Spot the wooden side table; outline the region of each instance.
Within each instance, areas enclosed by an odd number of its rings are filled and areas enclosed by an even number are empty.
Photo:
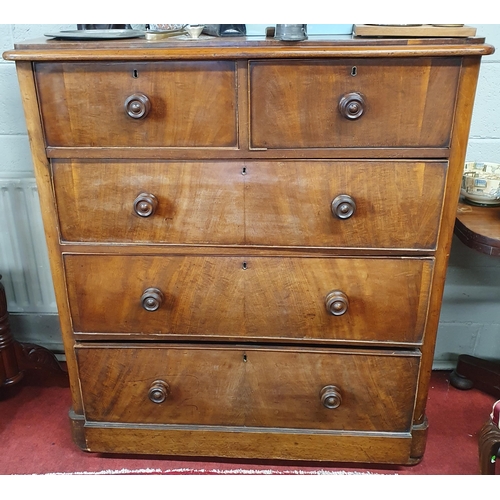
[[[463,243],[473,249],[485,254],[493,256],[500,256],[500,207],[482,207],[470,205],[460,201],[458,205],[454,232]]]
[[[500,256],[500,207],[479,207],[460,202],[458,206],[454,233],[463,243],[473,249],[491,256]],[[459,389],[469,389],[473,386],[500,399],[500,363],[486,360],[467,355],[460,355],[458,361],[457,366],[450,376],[450,384]],[[479,448],[480,472],[485,475],[495,473],[495,456],[498,452],[500,447],[500,430],[498,426],[498,417],[495,423],[491,417],[481,430],[479,437]]]
[[[472,249],[491,256],[500,256],[500,207],[482,207],[466,204],[461,201],[458,206],[454,232],[463,243]],[[469,389],[473,386],[500,399],[500,363],[485,360],[467,355],[460,355],[458,361],[457,366],[450,376],[450,383],[455,387],[461,389]]]
[[[45,348],[34,344],[26,343],[20,343],[14,340],[11,333],[5,290],[0,280],[0,388],[6,386],[13,386],[23,378],[24,371],[28,369],[47,369],[53,371],[64,372],[55,355],[49,350]]]

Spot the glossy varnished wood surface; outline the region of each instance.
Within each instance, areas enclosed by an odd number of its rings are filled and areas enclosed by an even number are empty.
[[[263,163],[246,162],[245,189],[246,231],[246,241],[251,244],[289,246],[301,246],[350,249],[361,248],[368,250],[382,248],[389,250],[397,248],[431,250],[435,248],[439,226],[444,183],[447,169],[447,162],[349,161],[276,161]],[[347,219],[340,219],[332,210],[332,202],[340,195],[348,195],[356,205],[355,213]]]
[[[219,426],[143,426],[131,424],[93,423],[84,424],[81,420],[74,420],[75,433],[85,433],[85,441],[80,440],[82,449],[89,451],[111,453],[156,454],[170,456],[217,457],[259,459],[297,460],[399,464],[412,464],[411,454],[412,438],[410,433],[377,433],[334,431],[320,431],[312,429],[283,431],[278,428],[261,428],[235,427],[230,429]]]
[[[58,209],[62,240],[70,242],[199,244],[326,247],[347,248],[391,248],[430,250],[435,248],[439,226],[447,164],[443,162],[335,162],[315,161],[245,162],[201,161],[197,162],[83,161],[69,162],[54,160],[52,164],[54,186]],[[134,201],[140,193],[151,193],[159,202],[154,214],[140,218],[133,210]],[[332,201],[342,194],[351,196],[356,205],[356,212],[348,219],[339,219],[332,211]]]
[[[426,420],[424,411],[480,57],[494,51],[483,39],[311,39],[292,45],[267,39],[69,42],[46,39],[18,45],[4,57],[17,62],[72,385],[74,438],[83,450],[208,456],[411,463],[419,460],[425,450]],[[143,68],[224,68],[231,78],[216,80],[228,83],[219,97],[232,102],[230,123],[224,122],[222,113],[209,125],[224,131],[219,140],[212,131],[196,130],[197,123],[173,125],[167,137],[157,128],[166,119],[164,115],[145,133],[130,132],[130,117],[117,114],[108,122],[96,112],[113,103],[127,78],[120,76],[115,83],[91,67],[130,67],[144,62]],[[224,367],[210,380],[211,386],[241,399],[242,415],[226,401],[219,408],[210,404],[208,396],[203,396],[204,424],[195,424],[194,408],[180,403],[172,420],[168,411],[156,421],[143,405],[132,406],[144,378],[156,376],[156,370],[175,376],[163,362],[162,353],[176,351],[173,363],[182,373],[199,365],[200,381],[209,370]],[[322,373],[338,368],[348,389],[346,406],[351,416],[330,427],[316,414],[289,411],[296,401],[308,402],[309,382],[296,384],[317,370],[314,356],[321,356]],[[158,218],[140,221],[153,222],[149,241],[147,232],[133,216],[130,198],[142,182],[159,191]],[[356,215],[337,226],[331,218],[326,225],[321,217],[335,189],[358,187]],[[347,124],[331,116],[341,91],[367,93],[365,115]],[[64,74],[86,65],[107,81],[108,96],[86,92],[77,86],[84,81],[72,76],[66,82]],[[69,106],[79,111],[66,124],[81,131],[61,130],[50,138],[44,129],[56,130],[58,95],[81,96]],[[325,293],[343,288],[349,300],[348,313],[334,317],[325,311]],[[149,287],[163,287],[163,301],[158,311],[144,311],[140,295]],[[276,404],[274,387],[297,390],[283,408],[278,408],[279,426],[274,426],[268,408]],[[185,75],[176,75],[176,85],[155,81],[167,96],[193,87]],[[320,70],[318,79],[281,68],[349,68],[356,76]],[[31,62],[55,69],[39,94]],[[86,421],[80,389],[87,391],[89,408],[111,421]],[[199,108],[202,123],[211,115],[198,100],[178,104],[188,114]],[[162,235],[171,214],[182,214],[169,236]],[[264,353],[276,350],[283,362],[276,367]],[[249,377],[248,350],[260,369]],[[86,113],[93,117],[96,131],[84,131]],[[388,61],[387,70],[394,77],[385,79],[376,62]],[[320,107],[303,89],[305,83],[322,100]],[[247,397],[233,394],[231,373]],[[393,415],[398,432],[390,431],[388,415]],[[114,138],[111,125],[125,117]],[[211,363],[201,353],[212,345]],[[176,165],[164,178],[164,164]],[[39,100],[49,103],[39,116]],[[382,404],[372,381],[381,386]],[[365,402],[380,408],[372,415]],[[321,346],[322,353],[311,353],[312,345]],[[357,90],[349,85],[353,81],[362,81]],[[86,80],[89,88],[97,88],[95,81]],[[196,387],[193,379],[186,382],[189,389]],[[267,119],[257,115],[272,110]],[[308,104],[297,108],[297,99]]]
[[[129,147],[140,146],[161,147],[237,147],[236,118],[237,110],[235,64],[230,61],[200,61],[194,62],[178,61],[149,63],[140,61],[114,63],[39,63],[34,66],[47,146],[97,147],[116,146]],[[129,96],[140,93],[150,100],[150,110],[146,117],[138,119],[132,118],[126,113],[124,104]]]
[[[131,345],[118,348],[93,346],[78,348],[77,352],[87,420],[104,422],[294,428],[328,430],[399,432],[409,431],[411,425],[412,409],[419,357],[415,355],[379,352],[331,351],[307,349],[276,349],[247,347],[179,346],[162,346],[143,348]],[[343,396],[340,406],[335,409],[325,408],[320,399],[321,388],[334,384]],[[166,382],[170,392],[163,403],[152,403],[148,397],[148,390],[157,379]],[[124,374],[123,366],[129,367]]]
[[[275,149],[318,147],[448,147],[460,66],[460,59],[452,58],[430,59],[355,59],[292,61],[259,61],[250,63],[251,147]],[[363,115],[356,119],[347,119],[340,114],[339,103],[342,96],[353,92],[361,94],[365,102]]]
[[[125,339],[127,333],[141,334],[143,339],[165,336],[213,337],[230,339],[240,337],[280,342],[290,339],[308,341],[385,341],[418,343],[422,337],[433,265],[432,259],[390,259],[247,257],[243,254],[235,257],[193,256],[150,257],[146,256],[66,255],[65,262],[70,307],[75,331],[91,333],[122,333]],[[340,290],[348,296],[349,310],[343,316],[332,316],[325,308],[325,297],[333,290]],[[164,301],[158,310],[152,312],[142,309],[141,300],[142,293],[150,287],[158,288],[164,294]]]
[[[455,226],[455,233],[462,242],[471,248],[485,254],[493,256],[500,256],[500,207],[485,207],[475,206],[462,201],[458,205]]]
[[[231,162],[162,162],[116,161],[108,160],[99,162],[66,161],[52,161],[53,178],[61,228],[61,236],[64,241],[112,243],[131,243],[224,244],[245,244],[245,212],[243,167],[241,163]],[[134,210],[134,201],[142,192],[154,195],[159,202],[153,214],[147,217],[139,217]]]
[[[471,122],[475,95],[480,67],[480,59],[470,58],[463,61],[460,84],[457,93],[457,100],[449,160],[450,168],[448,174],[445,195],[444,208],[441,221],[441,226],[436,253],[436,265],[429,305],[429,310],[422,352],[423,353],[415,411],[415,424],[420,425],[425,423],[425,409],[433,362],[434,351],[438,327],[448,263],[450,253],[457,206]]]
[[[291,44],[268,38],[259,37],[217,38],[209,37],[195,41],[171,38],[163,41],[149,42],[142,39],[130,40],[96,41],[73,41],[50,39],[45,38],[16,44],[15,49],[4,53],[6,60],[27,60],[31,61],[44,60],[128,60],[132,58],[139,60],[195,59],[218,58],[276,58],[352,57],[354,51],[359,57],[372,57],[481,56],[493,53],[494,47],[484,43],[484,38],[450,39],[441,38],[381,39],[367,39],[345,36],[315,37],[311,36],[308,40]]]

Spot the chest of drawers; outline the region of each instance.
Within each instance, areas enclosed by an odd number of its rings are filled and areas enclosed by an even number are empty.
[[[36,173],[72,389],[71,418],[75,442],[85,450],[97,452],[410,464],[418,462],[424,454],[427,426],[425,408],[443,288],[480,60],[494,50],[481,39],[401,40],[324,40],[319,38],[289,45],[265,39],[75,42],[37,41],[20,44],[3,56],[16,62]]]

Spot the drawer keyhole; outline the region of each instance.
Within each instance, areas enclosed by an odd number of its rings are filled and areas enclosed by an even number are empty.
[[[355,66],[353,66],[351,70],[351,76],[354,77],[357,75],[357,67]]]

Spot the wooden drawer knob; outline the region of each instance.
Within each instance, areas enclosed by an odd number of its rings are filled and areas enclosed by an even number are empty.
[[[152,384],[149,390],[148,395],[149,398],[153,403],[160,404],[166,400],[170,393],[170,389],[167,383],[161,380],[155,380]]]
[[[360,118],[364,112],[365,108],[365,100],[363,95],[354,91],[353,93],[349,93],[342,96],[339,102],[339,110],[341,115],[345,118],[350,120],[354,120]]]
[[[149,98],[146,95],[139,93],[129,96],[125,101],[125,110],[129,117],[136,119],[141,119],[146,117],[150,111],[151,105]]]
[[[344,292],[337,290],[329,292],[325,299],[325,303],[327,311],[331,314],[335,316],[339,316],[344,314],[348,311],[349,303],[348,298]]]
[[[353,198],[348,195],[343,194],[338,196],[333,200],[331,204],[331,208],[332,214],[336,217],[340,219],[347,219],[354,215],[356,208],[356,204]]]
[[[141,217],[148,217],[154,214],[158,205],[158,201],[156,197],[152,194],[144,193],[140,193],[134,201],[133,207],[136,214]]]
[[[339,388],[333,385],[329,385],[322,388],[320,392],[320,398],[322,403],[324,407],[330,409],[334,409],[340,406],[342,401],[342,397]]]
[[[143,293],[141,299],[142,307],[147,311],[151,312],[155,311],[159,309],[162,303],[164,298],[163,293],[159,289],[155,288],[147,288]]]

